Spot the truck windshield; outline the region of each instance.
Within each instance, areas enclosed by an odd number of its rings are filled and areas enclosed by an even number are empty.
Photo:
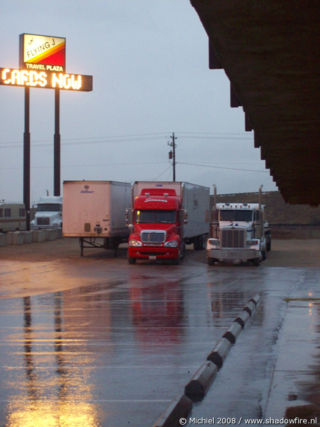
[[[138,223],[159,223],[172,224],[176,222],[176,211],[166,210],[137,210],[135,213],[135,222]]]
[[[249,222],[247,221],[252,221],[252,211],[250,210],[231,210],[225,209],[227,210],[220,210],[220,221],[244,221]]]
[[[45,212],[43,211],[49,212],[47,211],[54,212],[59,212],[62,210],[62,206],[61,204],[53,203],[40,203],[42,204],[38,204],[36,208],[37,212]]]

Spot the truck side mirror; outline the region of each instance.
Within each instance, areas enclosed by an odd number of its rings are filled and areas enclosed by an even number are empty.
[[[134,230],[134,225],[130,223],[129,225],[128,223],[128,227],[131,234]]]

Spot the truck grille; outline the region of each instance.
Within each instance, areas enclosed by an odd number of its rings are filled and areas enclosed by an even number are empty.
[[[50,221],[50,219],[46,217],[40,217],[38,218],[37,219],[37,225],[49,225]]]
[[[162,243],[165,241],[165,237],[166,235],[165,231],[142,231],[141,234],[141,241],[145,243]]]
[[[245,230],[231,229],[227,230],[221,230],[221,237],[222,247],[233,248],[241,248],[245,246]]]

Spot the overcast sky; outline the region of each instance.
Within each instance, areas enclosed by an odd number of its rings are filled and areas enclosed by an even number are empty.
[[[1,54],[0,67],[17,67],[19,60],[19,33],[30,33],[66,37],[66,63],[68,72],[93,75],[93,92],[61,92],[61,181],[83,179],[116,180],[130,182],[137,180],[172,180],[172,167],[168,157],[170,136],[174,131],[177,138],[177,180],[212,186],[216,184],[220,193],[256,191],[262,183],[265,191],[277,189],[264,163],[260,158],[260,150],[253,147],[253,134],[244,131],[244,114],[241,108],[231,110],[229,96],[229,81],[222,70],[208,70],[208,43],[207,36],[195,11],[187,0],[64,0],[43,3],[38,0],[12,0],[2,3],[0,19]],[[20,202],[23,198],[23,168],[24,89],[0,86],[1,95],[0,112],[0,198]],[[31,89],[31,203],[48,191],[53,194],[54,90]]]

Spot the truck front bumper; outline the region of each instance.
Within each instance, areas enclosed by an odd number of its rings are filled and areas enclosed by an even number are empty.
[[[61,226],[56,224],[50,225],[37,225],[31,224],[31,230],[35,230],[56,229],[62,229],[62,227]]]
[[[245,262],[256,259],[262,259],[261,250],[242,248],[224,248],[222,249],[213,249],[207,250],[207,256],[208,258],[222,262]]]
[[[177,259],[179,256],[179,248],[161,247],[147,247],[141,246],[143,247],[128,247],[128,254],[129,258],[139,259],[160,260],[173,259]]]

